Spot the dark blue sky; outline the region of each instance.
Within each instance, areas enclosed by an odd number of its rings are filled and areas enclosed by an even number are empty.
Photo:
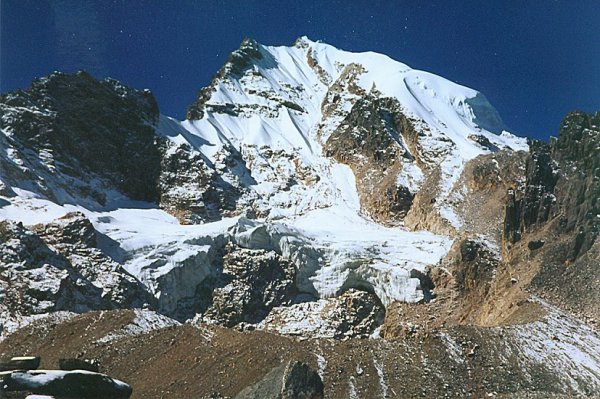
[[[157,98],[162,112],[181,119],[200,88],[208,84],[213,75],[246,35],[264,44],[291,45],[298,36],[305,35],[314,40],[321,40],[347,50],[358,51],[371,50],[384,53],[413,67],[432,72],[483,92],[515,133],[544,139],[556,134],[559,122],[566,112],[576,109],[590,112],[600,110],[600,3],[596,1],[422,1],[256,1],[163,1],[0,0],[0,90],[4,92],[28,86],[33,78],[46,75],[54,70],[69,71],[85,69],[100,78],[110,76],[136,88],[150,88]]]

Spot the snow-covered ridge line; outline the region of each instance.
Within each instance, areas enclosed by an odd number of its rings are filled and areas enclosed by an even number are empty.
[[[281,158],[263,154],[265,150],[283,153],[298,166],[317,171],[322,183],[307,189],[294,186],[287,197],[303,198],[316,196],[325,200],[299,207],[293,203],[281,204],[280,196],[270,192],[282,184],[273,184],[275,178],[253,166],[252,176],[258,184],[249,190],[259,192],[261,197],[271,197],[264,208],[277,217],[282,214],[292,216],[284,208],[296,207],[295,214],[351,200],[334,195],[339,183],[329,172],[336,163],[324,156],[323,148],[330,133],[343,123],[356,101],[366,95],[395,100],[420,133],[417,145],[419,153],[414,155],[441,171],[439,187],[441,197],[448,195],[468,161],[480,155],[504,148],[528,151],[526,140],[508,133],[498,113],[481,93],[428,72],[416,70],[387,56],[371,52],[355,53],[340,50],[330,45],[302,37],[292,46],[266,46],[247,39],[234,54],[235,64],[227,64],[203,94],[203,101],[198,101],[200,119],[183,121],[182,126],[187,132],[171,137],[176,142],[188,141],[213,162],[217,162],[221,149],[232,146],[243,153],[256,152],[251,158],[264,158],[263,169],[283,173]],[[399,184],[405,184],[415,193],[419,188],[424,174],[430,171],[407,161],[396,177]],[[461,226],[447,209],[439,214],[457,228]],[[290,175],[284,181],[294,177],[300,170],[284,166]],[[435,206],[443,211],[444,200]],[[246,164],[257,165],[245,156]]]
[[[314,42],[303,36],[293,47],[255,45],[262,55],[261,59],[249,59],[243,76],[231,75],[221,77],[214,85],[214,91],[206,104],[219,104],[273,106],[275,96],[296,101],[304,111],[289,112],[292,120],[308,122],[311,128],[320,118],[320,108],[329,87],[324,83],[318,73],[327,75],[333,83],[339,80],[346,66],[353,64],[362,66],[356,85],[366,92],[371,92],[374,87],[381,97],[390,97],[398,99],[406,111],[447,135],[457,144],[464,158],[469,158],[480,153],[472,142],[465,142],[468,134],[481,133],[497,145],[511,146],[515,149],[523,148],[524,142],[509,134],[500,135],[506,128],[497,112],[482,94],[472,89],[454,83],[431,73],[413,69],[384,55],[371,52],[351,53],[320,42]],[[228,129],[225,120],[238,116],[251,118],[260,112],[243,112],[235,116],[208,110],[202,119],[188,122],[197,127],[197,132],[211,143],[216,144],[224,138],[230,141],[248,144],[291,144],[289,131],[285,138],[270,134],[264,135],[256,134],[250,129]],[[310,128],[302,132],[302,140],[296,142],[301,148],[308,142],[315,141]],[[223,127],[223,136],[219,136],[209,125]],[[282,115],[263,115],[275,119]],[[304,114],[306,118],[299,118],[297,114]],[[273,133],[265,129],[264,133]]]

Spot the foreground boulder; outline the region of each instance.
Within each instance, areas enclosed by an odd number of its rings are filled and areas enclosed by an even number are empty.
[[[43,395],[49,395],[61,397],[92,398],[112,398],[117,399],[130,397],[132,393],[132,388],[127,384],[121,381],[109,377],[103,374],[81,370],[73,371],[51,370],[39,370],[37,371],[15,371],[9,374],[4,374],[2,384],[2,390],[7,392],[16,391],[25,391]]]

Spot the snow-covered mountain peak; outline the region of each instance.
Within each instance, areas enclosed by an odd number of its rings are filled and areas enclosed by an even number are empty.
[[[293,46],[265,46],[246,38],[238,50],[234,51],[210,85],[201,91],[198,100],[188,109],[188,119],[213,141],[219,135],[210,128],[204,130],[203,125],[212,125],[230,141],[259,145],[274,145],[312,147],[316,140],[317,124],[335,124],[349,111],[356,100],[368,94],[396,99],[405,115],[422,123],[457,145],[463,158],[468,159],[485,152],[469,136],[484,137],[497,147],[510,146],[515,149],[523,148],[523,142],[508,136],[499,136],[505,127],[498,113],[481,93],[428,72],[416,70],[387,56],[373,52],[355,53],[340,50],[330,45],[300,37]],[[301,130],[300,134],[286,132],[285,137],[265,131],[263,123],[247,129],[236,129],[233,136],[218,127],[233,117],[267,120],[287,120]],[[333,119],[323,113],[331,101],[335,102],[337,113]],[[328,136],[327,131],[321,138],[321,145]],[[328,94],[342,91],[330,99]]]
[[[188,110],[188,119],[181,124],[201,144],[195,148],[214,163],[232,148],[239,152],[252,173],[255,184],[248,188],[260,196],[270,195],[274,179],[283,187],[293,175],[296,166],[319,177],[319,183],[310,187],[298,183],[292,188],[301,198],[314,197],[306,192],[316,193],[318,200],[309,207],[295,207],[296,213],[319,207],[352,202],[349,198],[337,198],[323,192],[338,193],[337,184],[331,176],[332,160],[350,166],[354,174],[380,175],[379,180],[386,180],[386,190],[403,191],[406,198],[414,197],[423,181],[430,175],[439,176],[433,184],[438,186],[440,195],[448,195],[469,159],[505,148],[527,150],[526,141],[503,131],[504,125],[498,113],[481,93],[430,73],[414,69],[385,55],[372,52],[354,53],[341,50],[327,44],[301,37],[291,46],[265,46],[246,38],[238,50],[234,51],[209,86],[201,91],[197,100]],[[290,208],[291,203],[264,203],[272,214],[281,214],[277,209]],[[382,150],[392,153],[382,165],[375,166]],[[374,209],[369,210],[363,198],[361,204],[365,214],[373,216]],[[397,215],[405,215],[409,208],[407,203]],[[229,179],[233,181],[240,178],[232,175]],[[365,164],[365,157],[374,160]],[[369,197],[376,193],[370,192],[364,196]],[[382,186],[378,180],[373,186]],[[272,175],[268,170],[280,172]],[[281,170],[291,171],[289,176]],[[387,204],[382,212],[387,214]]]
[[[227,242],[243,248],[242,255],[256,251],[273,252],[294,265],[293,285],[300,295],[326,300],[353,288],[372,292],[384,306],[396,301],[420,301],[425,294],[418,276],[446,255],[456,235],[464,233],[463,220],[467,216],[458,206],[470,188],[461,178],[469,161],[505,148],[526,149],[525,141],[507,133],[495,134],[502,126],[501,119],[481,94],[432,74],[417,70],[379,53],[351,53],[303,37],[292,46],[265,46],[246,38],[190,107],[184,122],[160,115],[150,93],[130,90],[113,81],[100,84],[84,76],[64,77],[78,84],[58,87],[56,94],[32,96],[36,91],[6,97],[0,145],[1,186],[6,204],[0,207],[0,216],[17,221],[46,223],[66,212],[81,212],[103,236],[99,244],[147,287],[157,300],[159,310],[183,319],[192,316],[203,299],[195,296],[202,284],[208,284]],[[9,108],[17,100],[28,108],[55,112],[31,116],[28,110]],[[269,254],[262,259],[267,263],[280,259]],[[76,148],[70,145],[80,139],[85,145]],[[32,180],[42,188],[30,188]]]

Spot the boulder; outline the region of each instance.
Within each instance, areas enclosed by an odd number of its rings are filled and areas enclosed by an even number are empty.
[[[307,364],[297,361],[288,363],[283,375],[283,385],[281,395],[282,399],[322,399],[324,396],[324,385],[318,373],[310,368]]]
[[[539,249],[545,244],[544,240],[533,240],[528,242],[528,249],[532,251]]]
[[[318,373],[303,362],[295,361],[289,361],[286,366],[282,365],[273,369],[257,383],[242,390],[234,399],[261,399],[266,398],[289,399],[322,399],[324,396],[324,385]]]
[[[132,388],[127,384],[123,382],[109,377],[103,374],[81,370],[74,371],[52,370],[39,370],[35,371],[15,371],[4,376],[2,386],[4,391],[10,392],[19,391],[25,391],[43,395],[50,395],[60,397],[91,398],[110,398],[114,399],[129,398],[132,393]]]

